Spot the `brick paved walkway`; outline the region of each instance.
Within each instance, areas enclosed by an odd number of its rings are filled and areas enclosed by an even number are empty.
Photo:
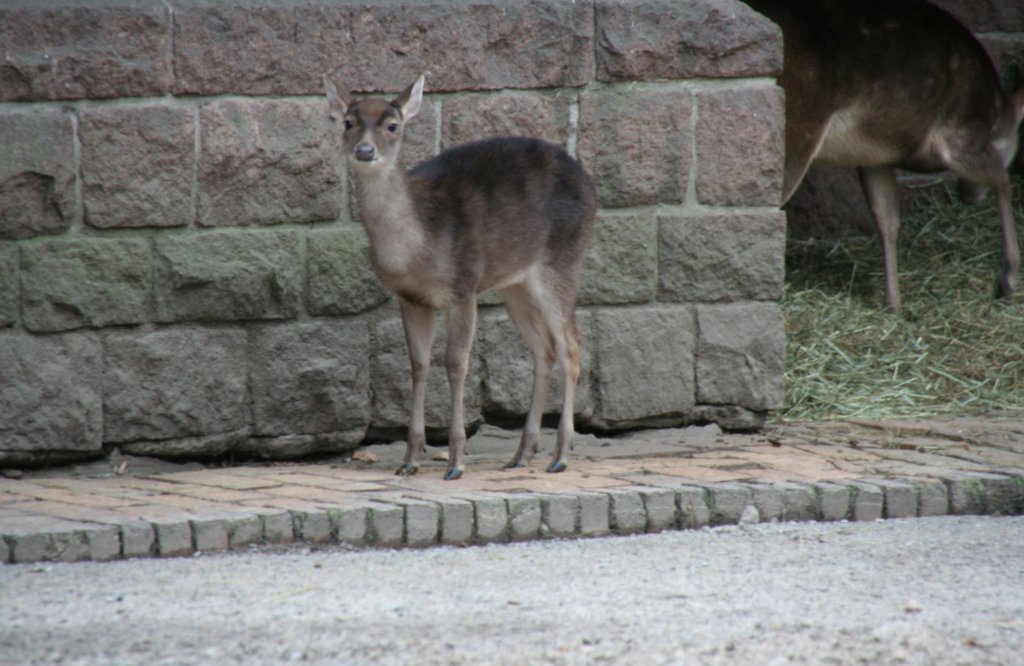
[[[942,514],[1007,514],[1024,512],[1024,414],[1003,414],[984,418],[947,418],[790,424],[753,435],[722,434],[715,426],[634,432],[614,439],[580,434],[568,472],[554,475],[543,473],[547,455],[542,453],[528,469],[501,470],[517,444],[518,432],[486,427],[470,440],[468,471],[459,482],[442,482],[443,460],[427,461],[415,477],[394,476],[404,444],[365,448],[354,460],[208,468],[115,457],[98,463],[55,470],[29,471],[0,479],[0,562],[107,560],[129,557],[178,556],[243,548],[256,544],[341,543],[357,547],[454,545],[548,538],[621,534],[768,520],[868,520]]]

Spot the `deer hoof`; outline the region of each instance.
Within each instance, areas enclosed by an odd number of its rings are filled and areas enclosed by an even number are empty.
[[[457,480],[462,477],[462,470],[458,468],[451,468],[446,471],[444,476],[444,480],[448,481],[452,481]]]
[[[567,468],[567,463],[563,461],[556,461],[551,463],[548,467],[546,471],[549,473],[557,473],[564,472]]]
[[[504,465],[503,468],[506,469],[520,468],[525,466],[522,460],[517,458],[512,460]]]
[[[417,473],[418,469],[417,465],[410,463],[405,463],[396,471],[396,475],[403,476],[411,476]]]

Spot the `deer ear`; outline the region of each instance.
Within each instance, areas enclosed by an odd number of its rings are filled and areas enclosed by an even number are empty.
[[[323,78],[326,94],[331,116],[336,120],[342,120],[351,104],[351,99],[341,97],[335,84],[325,72]]]
[[[416,115],[420,109],[425,81],[425,76],[422,75],[394,101],[394,105],[398,107],[402,114],[403,120],[407,121]]]

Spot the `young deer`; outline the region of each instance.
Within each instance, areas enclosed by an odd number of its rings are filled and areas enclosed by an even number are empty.
[[[982,194],[986,188],[995,190],[1003,239],[1003,265],[997,281],[997,295],[1012,295],[1019,275],[1020,259],[1010,200],[1010,186],[1006,168],[1014,157],[1024,105],[1024,90],[1004,93],[989,56],[972,34],[951,15],[923,0],[746,0],[749,5],[777,23],[783,31],[785,62],[780,83],[786,93],[786,153],[782,203],[786,202],[803,179],[812,161],[858,167],[861,182],[883,243],[887,307],[897,313],[901,307],[896,261],[899,214],[894,168],[925,172],[948,170]]]
[[[451,391],[448,480],[458,479],[463,474],[466,442],[463,406],[463,390],[476,323],[476,293],[499,289],[515,326],[531,348],[534,362],[534,382],[528,416],[518,449],[508,467],[520,466],[536,452],[547,390],[556,359],[564,374],[564,392],[555,453],[547,472],[565,471],[573,433],[574,394],[579,373],[579,334],[574,313],[580,270],[596,213],[594,186],[586,170],[563,150],[540,140],[521,137],[496,138],[456,146],[404,173],[397,164],[404,126],[420,109],[425,77],[421,77],[393,101],[375,98],[357,101],[350,95],[342,97],[327,75],[323,76],[331,114],[344,123],[344,145],[371,247],[373,265],[381,282],[398,296],[412,368],[412,406],[405,459],[397,474],[414,474],[425,446],[425,392],[433,335],[435,310],[444,310],[447,333],[445,364]]]

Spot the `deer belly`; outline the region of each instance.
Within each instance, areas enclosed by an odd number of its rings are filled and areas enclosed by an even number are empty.
[[[859,114],[852,110],[844,110],[833,114],[823,135],[815,160],[821,162],[838,166],[873,166],[890,165],[901,161],[905,154],[904,147],[891,144],[880,137],[873,136],[864,130],[864,125]]]

